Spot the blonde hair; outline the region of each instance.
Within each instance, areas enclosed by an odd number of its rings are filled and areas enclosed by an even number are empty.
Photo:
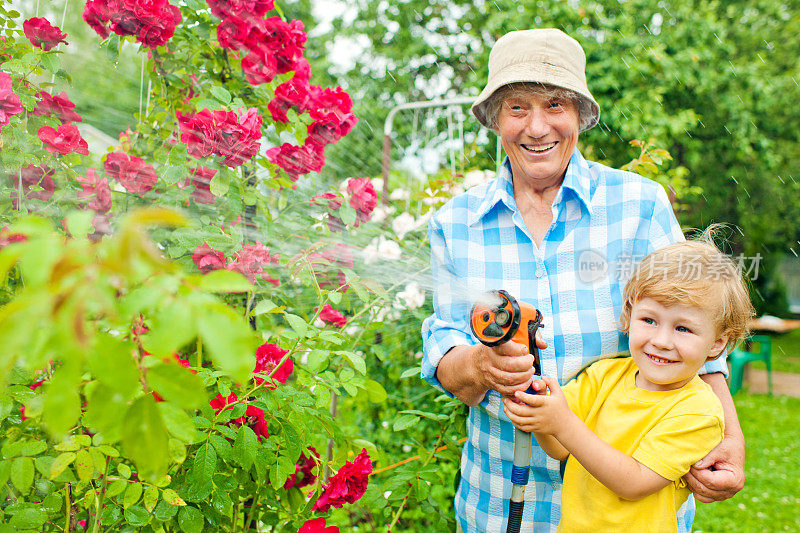
[[[578,114],[580,131],[585,130],[592,121],[595,111],[590,102],[575,91],[552,85],[535,82],[517,82],[504,85],[497,89],[484,103],[484,112],[487,122],[496,131],[499,127],[498,121],[501,107],[509,97],[520,95],[527,96],[535,96],[547,100],[567,100],[574,104]]]
[[[675,243],[648,255],[637,265],[623,292],[623,305],[620,320],[620,328],[627,333],[630,326],[631,311],[634,304],[644,298],[650,298],[665,306],[681,304],[700,308],[708,312],[715,322],[717,336],[728,336],[728,341],[722,353],[726,353],[742,338],[748,334],[750,320],[755,314],[741,270],[730,256],[720,251],[713,242],[713,237],[721,225],[717,224],[708,228],[698,240]]]

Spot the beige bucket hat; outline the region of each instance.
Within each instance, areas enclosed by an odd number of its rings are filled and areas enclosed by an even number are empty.
[[[582,109],[591,109],[590,117],[581,117],[582,127],[580,131],[585,131],[595,126],[599,121],[600,108],[588,89],[585,72],[586,57],[580,43],[557,28],[543,28],[508,32],[494,44],[489,56],[489,71],[486,85],[471,107],[471,111],[483,126],[492,129],[486,117],[486,102],[495,91],[505,85],[518,82],[535,82],[557,86],[575,92],[583,102]]]

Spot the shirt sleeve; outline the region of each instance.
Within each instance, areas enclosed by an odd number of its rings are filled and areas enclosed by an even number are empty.
[[[421,376],[432,385],[451,396],[450,392],[444,389],[436,376],[436,370],[441,359],[452,347],[460,345],[472,345],[476,343],[469,334],[468,314],[469,304],[458,284],[454,266],[441,223],[434,214],[429,224],[429,239],[431,251],[431,268],[433,283],[433,314],[424,320],[422,325],[423,353],[421,365]]]
[[[596,371],[603,361],[599,361],[591,365],[562,387],[562,391],[570,409],[580,420],[585,421],[588,415],[589,410],[596,398],[598,392],[600,377]]]
[[[676,416],[669,416],[662,420],[647,433],[632,456],[636,460],[670,481],[676,481],[688,472],[691,466],[710,452],[722,440],[724,427],[721,417],[708,414],[681,414]]]

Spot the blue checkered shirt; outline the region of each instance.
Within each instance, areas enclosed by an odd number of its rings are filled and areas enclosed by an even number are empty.
[[[507,158],[495,179],[450,200],[432,217],[429,227],[432,270],[435,282],[434,312],[422,325],[423,348],[422,377],[444,391],[436,376],[437,364],[449,349],[458,345],[472,345],[478,342],[469,329],[468,315],[475,296],[485,291],[501,289],[541,310],[544,320],[543,336],[549,347],[540,351],[542,372],[565,383],[593,362],[627,349],[627,338],[615,327],[621,311],[622,290],[636,263],[649,253],[684,238],[662,186],[643,177],[585,160],[576,148],[571,157],[562,186],[552,204],[552,224],[538,247],[533,241],[514,200],[510,165]],[[502,410],[501,396],[491,389],[479,405],[469,409],[466,442],[461,455],[461,480],[455,496],[455,515],[464,532],[505,532],[510,494],[514,428]],[[555,531],[560,518],[561,478],[560,463],[545,454],[534,442],[530,480],[526,488],[522,531]],[[679,531],[691,531],[695,505],[691,497],[678,516]],[[724,357],[705,365],[705,372],[726,372]]]

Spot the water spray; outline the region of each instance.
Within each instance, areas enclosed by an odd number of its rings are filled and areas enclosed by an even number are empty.
[[[502,344],[510,340],[527,345],[534,358],[533,367],[535,375],[541,376],[541,367],[538,349],[535,340],[536,331],[542,326],[542,315],[539,310],[528,304],[518,301],[505,290],[489,291],[473,306],[470,323],[473,334],[485,345],[492,347]],[[532,446],[532,435],[515,427],[513,462],[511,478],[512,488],[506,533],[519,533],[522,520],[525,487],[528,483]],[[526,392],[530,394],[538,393],[530,386]]]

